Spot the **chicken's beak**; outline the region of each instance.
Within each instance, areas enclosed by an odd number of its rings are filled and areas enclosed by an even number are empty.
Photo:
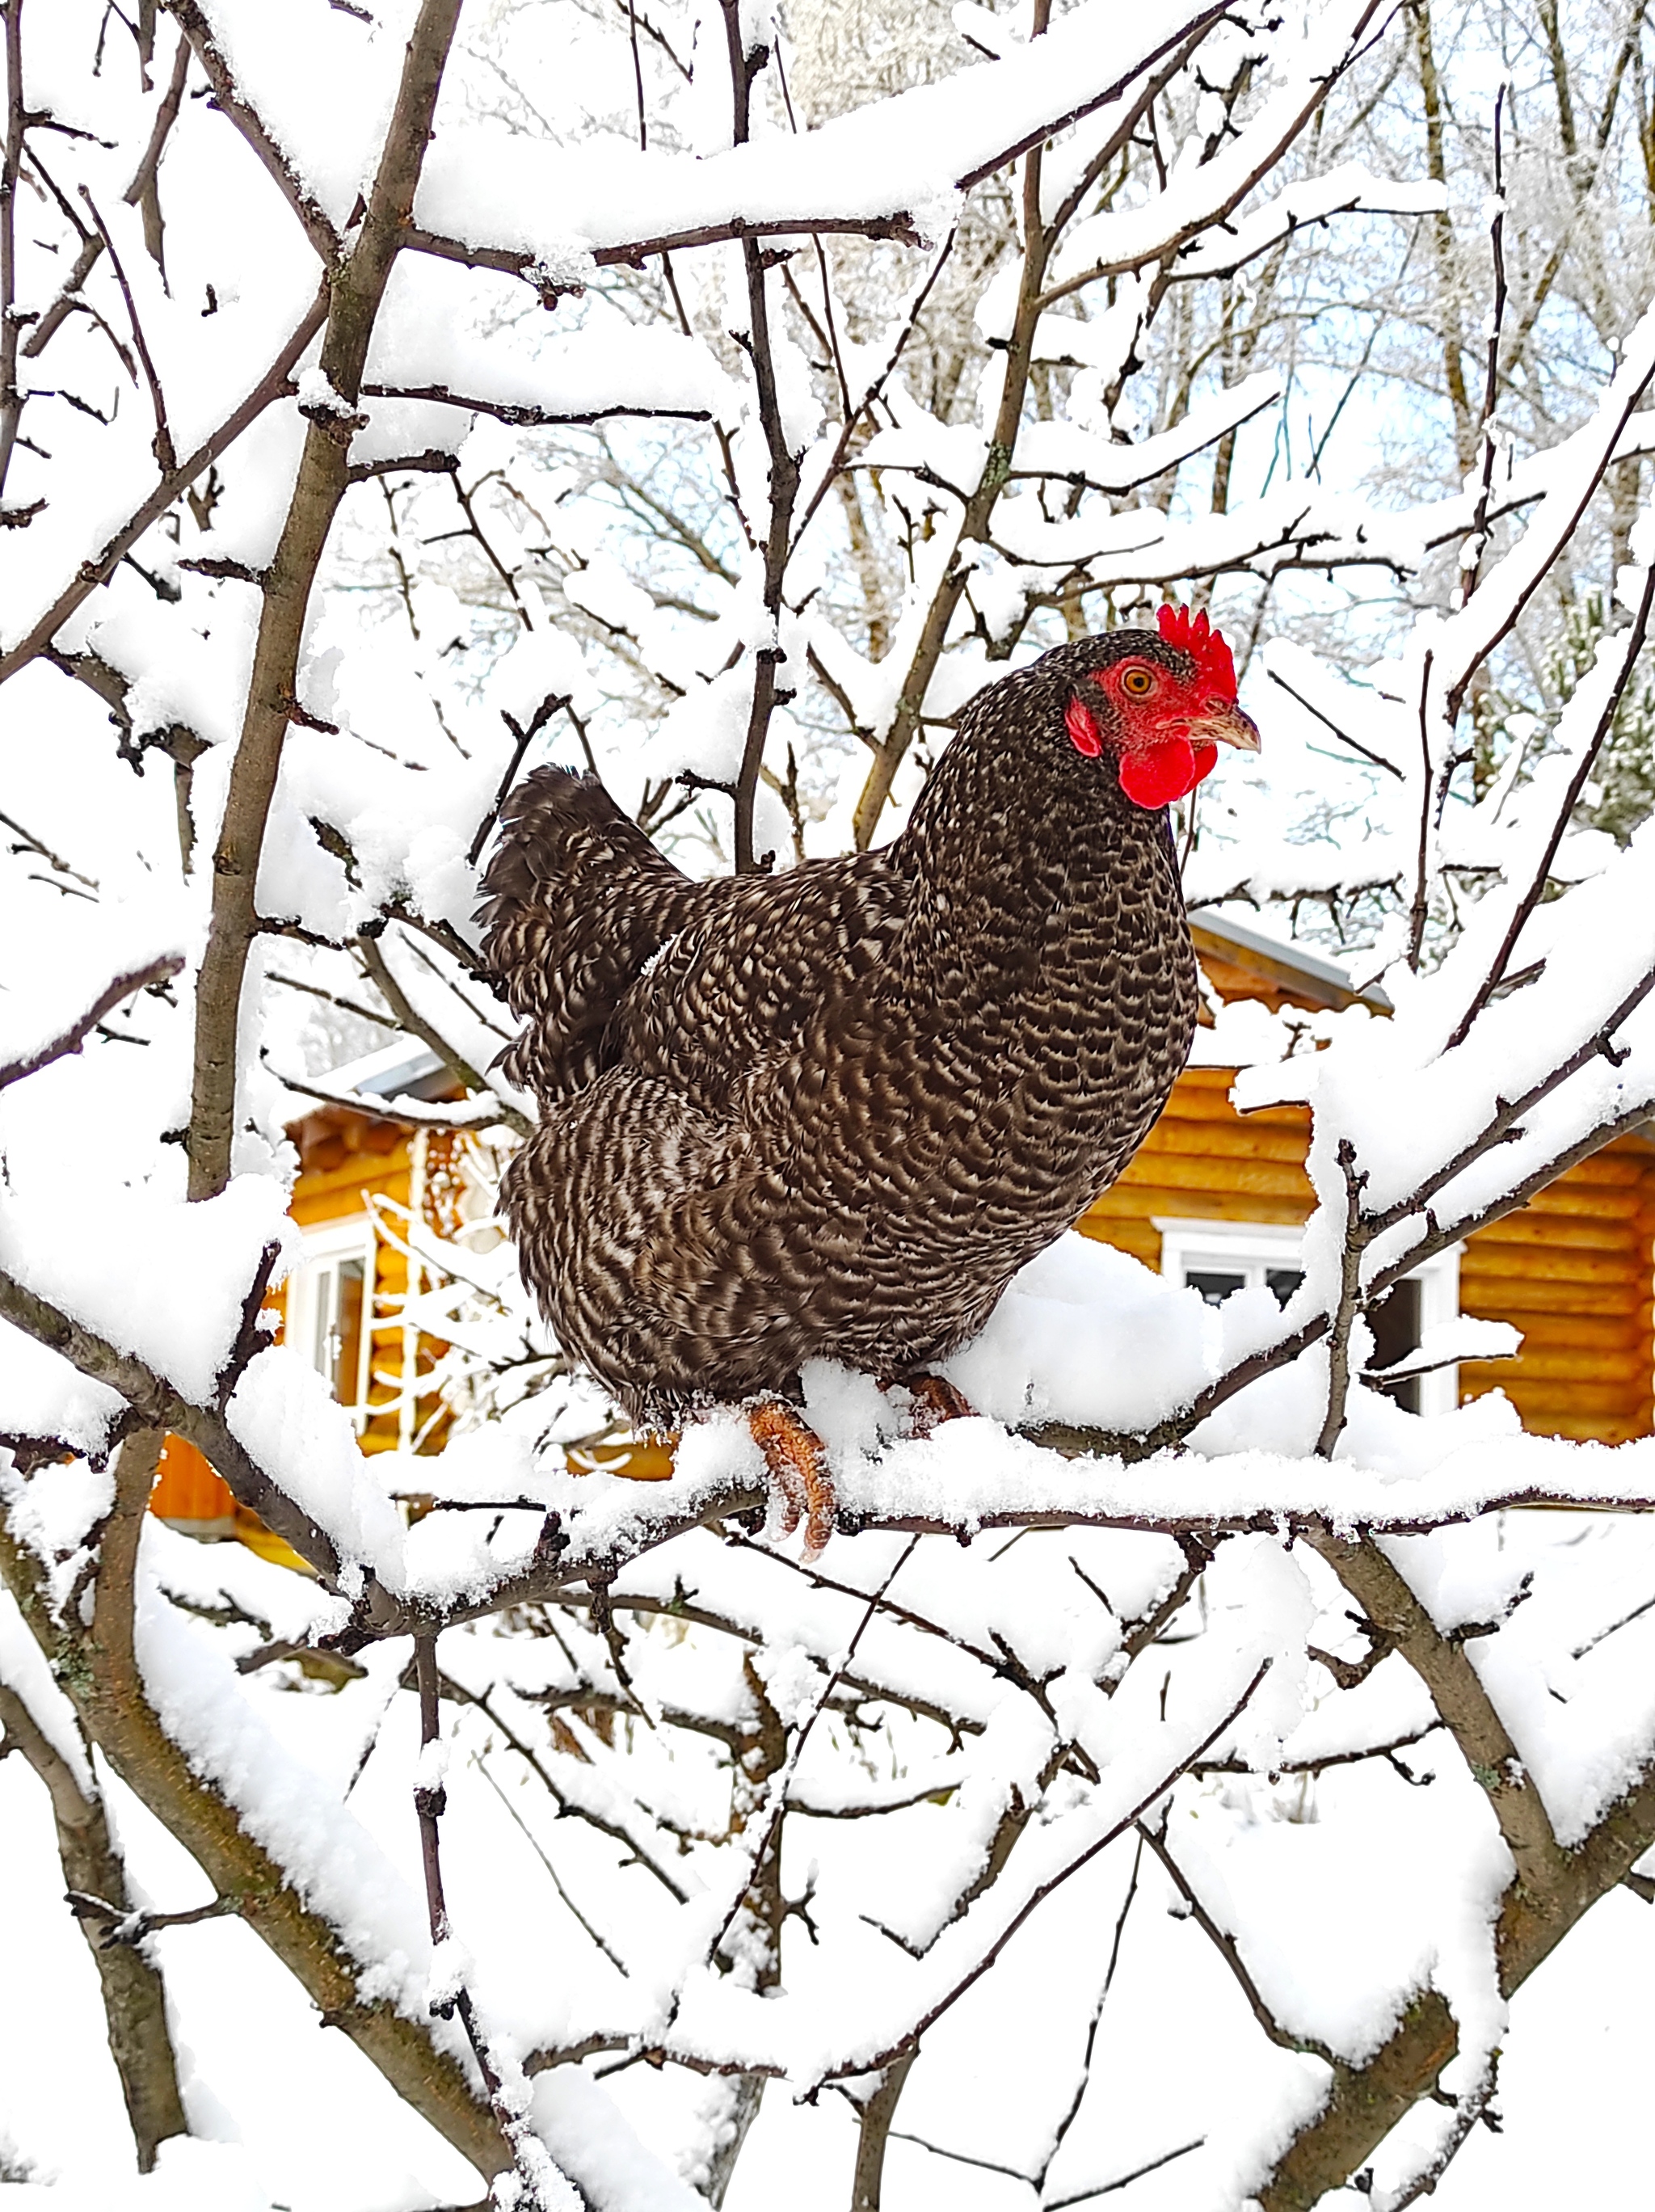
[[[1234,702],[1227,705],[1215,705],[1207,715],[1191,725],[1189,734],[1193,742],[1208,742],[1228,745],[1243,752],[1258,752],[1260,749],[1260,732],[1252,718]]]

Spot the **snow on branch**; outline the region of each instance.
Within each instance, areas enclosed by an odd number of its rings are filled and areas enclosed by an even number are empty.
[[[1092,0],[1053,24],[1039,41],[988,64],[884,99],[794,137],[772,137],[701,157],[633,152],[614,144],[564,151],[495,131],[449,133],[425,168],[414,215],[421,229],[443,240],[520,249],[530,260],[554,264],[573,247],[618,263],[727,238],[868,227],[883,235],[894,218],[931,227],[957,196],[1034,145],[1124,99],[1141,77],[1222,15],[1211,0],[1149,8],[1129,26],[1105,0]],[[542,232],[535,210],[555,210],[556,232]]]
[[[106,984],[91,1005],[64,1030],[44,1042],[21,1048],[14,1041],[6,1048],[17,1056],[0,1061],[0,1090],[36,1073],[56,1060],[81,1050],[88,1036],[103,1022],[105,1017],[139,991],[156,989],[181,973],[185,963],[180,954],[167,953],[140,967],[116,975]]]

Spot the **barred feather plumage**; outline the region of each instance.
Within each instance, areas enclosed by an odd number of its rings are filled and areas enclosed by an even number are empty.
[[[673,866],[591,778],[542,769],[512,795],[485,884],[488,957],[525,1028],[502,1062],[542,1103],[541,1122],[510,1168],[501,1196],[525,1273],[559,1338],[640,1420],[669,1426],[700,1405],[795,1389],[802,1363],[826,1356],[889,1378],[929,1369],[979,1329],[1015,1272],[1070,1225],[1127,1163],[1157,1116],[1191,1048],[1197,1003],[1195,967],[1164,808],[1146,811],[1069,740],[1064,717],[1078,681],[1132,649],[1183,667],[1187,653],[1131,630],[1066,646],[977,695],[901,835],[879,851],[803,865],[782,875],[694,883]]]

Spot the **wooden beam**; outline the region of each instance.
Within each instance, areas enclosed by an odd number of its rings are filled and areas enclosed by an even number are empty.
[[[1532,1349],[1574,1346],[1592,1350],[1637,1350],[1646,1345],[1650,1325],[1647,1315],[1640,1319],[1635,1313],[1598,1316],[1557,1316],[1549,1312],[1527,1313],[1518,1325],[1524,1334],[1524,1357]]]
[[[1494,1245],[1531,1245],[1559,1249],[1596,1249],[1635,1258],[1642,1243],[1634,1224],[1588,1216],[1537,1214],[1525,1209],[1480,1229],[1468,1241],[1467,1255]]]
[[[1526,1347],[1517,1361],[1464,1361],[1459,1368],[1463,1382],[1499,1383],[1515,1396],[1540,1383],[1555,1381],[1610,1384],[1645,1395],[1648,1378],[1647,1364],[1637,1350],[1587,1349],[1569,1346],[1530,1349]]]
[[[1561,1315],[1623,1317],[1629,1310],[1628,1289],[1526,1279],[1523,1275],[1503,1274],[1467,1278],[1462,1266],[1460,1304],[1462,1312],[1472,1317],[1513,1321],[1518,1327],[1526,1326],[1525,1316],[1531,1311]]]
[[[1313,1194],[1303,1170],[1295,1166],[1245,1159],[1216,1161],[1207,1158],[1189,1159],[1165,1152],[1156,1154],[1140,1169],[1137,1160],[1130,1164],[1116,1185],[1117,1189],[1147,1184],[1214,1193],[1246,1194],[1282,1198],[1304,1197],[1313,1204]]]
[[[1307,1192],[1286,1198],[1202,1188],[1173,1188],[1167,1182],[1137,1182],[1117,1184],[1096,1199],[1085,1218],[1138,1218],[1148,1222],[1154,1217],[1173,1217],[1259,1223],[1275,1225],[1301,1226],[1313,1208],[1313,1195]]]
[[[1252,1127],[1207,1121],[1188,1122],[1163,1116],[1149,1133],[1137,1158],[1167,1153],[1209,1160],[1217,1173],[1231,1160],[1258,1159],[1287,1163],[1302,1170],[1307,1149],[1304,1134],[1300,1130]]]
[[[1647,1260],[1629,1255],[1622,1257],[1543,1246],[1503,1244],[1478,1238],[1469,1243],[1461,1261],[1462,1299],[1466,1282],[1497,1277],[1503,1281],[1515,1277],[1531,1282],[1622,1285],[1635,1296],[1640,1294],[1650,1278]]]

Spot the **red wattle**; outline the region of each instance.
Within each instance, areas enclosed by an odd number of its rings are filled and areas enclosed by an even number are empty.
[[[1086,706],[1077,698],[1070,701],[1065,714],[1065,724],[1070,740],[1078,752],[1090,759],[1099,757],[1102,750],[1102,739],[1095,721]]]
[[[1216,765],[1217,748],[1210,741],[1194,745],[1183,738],[1173,738],[1122,756],[1118,776],[1123,791],[1133,802],[1147,809],[1157,808],[1186,795]]]

